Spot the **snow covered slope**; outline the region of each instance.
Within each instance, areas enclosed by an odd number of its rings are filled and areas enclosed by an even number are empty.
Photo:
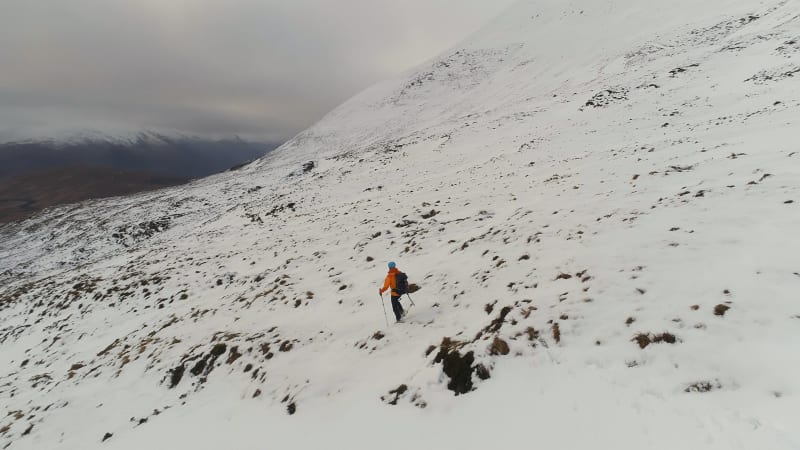
[[[800,99],[800,1],[523,0],[467,42],[404,76],[370,88],[279,149],[250,166],[178,188],[62,208],[0,230],[0,447],[18,449],[78,449],[449,448],[800,449],[800,259],[800,144],[797,140]],[[377,292],[388,260],[395,260],[418,287],[407,323],[386,326]]]

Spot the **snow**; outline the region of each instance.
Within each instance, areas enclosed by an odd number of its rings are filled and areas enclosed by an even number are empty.
[[[265,158],[245,168],[168,190],[59,208],[0,230],[0,362],[5,369],[0,386],[0,445],[15,449],[278,448],[607,448],[800,449],[798,326],[800,157],[796,136],[800,91],[791,70],[800,63],[795,39],[800,35],[800,2],[742,1],[521,1],[464,43],[403,76],[368,89]],[[386,326],[377,292],[391,259],[420,287],[406,324]],[[484,381],[472,374],[473,390],[456,397],[437,357],[444,337],[460,342],[492,376]],[[641,349],[636,336],[674,336],[674,343],[654,342]],[[495,337],[508,344],[509,354],[491,354]],[[171,387],[174,370],[184,364],[183,376]],[[226,347],[217,358],[210,352],[221,343]],[[391,404],[399,385],[408,388]]]

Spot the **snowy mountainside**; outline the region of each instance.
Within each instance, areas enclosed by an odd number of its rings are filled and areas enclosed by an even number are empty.
[[[800,356],[795,349],[798,336],[800,146],[796,139],[800,102],[800,1],[679,1],[675,2],[523,0],[462,45],[397,79],[370,88],[279,149],[247,167],[172,189],[54,209],[0,231],[0,399],[0,446],[7,448],[405,448],[478,448],[533,444],[558,448],[800,448]],[[378,294],[388,260],[395,260],[419,287],[406,323],[386,326]]]

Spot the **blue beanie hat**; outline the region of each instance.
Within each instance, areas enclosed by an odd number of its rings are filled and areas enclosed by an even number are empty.
[[[391,269],[396,267],[396,263],[392,261],[388,263],[388,267]]]

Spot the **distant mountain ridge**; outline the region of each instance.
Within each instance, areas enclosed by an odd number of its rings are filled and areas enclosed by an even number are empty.
[[[278,143],[264,143],[250,142],[239,139],[206,140],[188,136],[171,136],[155,133],[141,133],[129,138],[97,137],[76,138],[64,141],[46,140],[34,140],[11,142],[0,144],[0,179],[21,175],[31,171],[76,166],[106,167],[124,170],[152,172],[182,178],[197,178],[213,174],[258,158],[277,147]]]

